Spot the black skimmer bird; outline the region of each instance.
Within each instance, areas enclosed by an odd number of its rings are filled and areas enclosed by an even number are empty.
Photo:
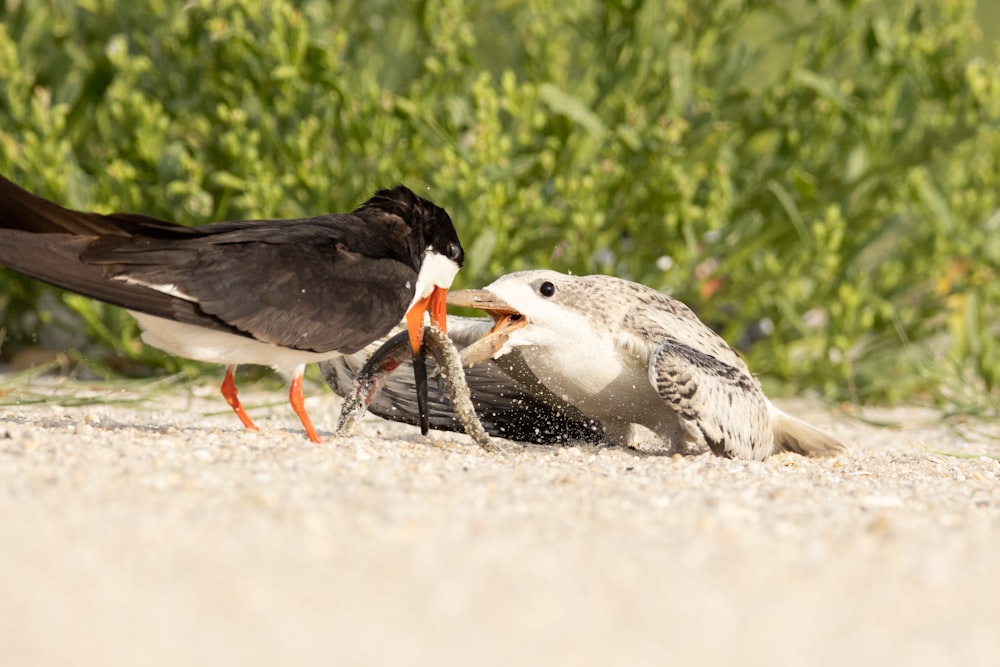
[[[0,176],[0,264],[55,286],[128,309],[141,325],[145,342],[175,355],[227,366],[221,392],[247,429],[257,429],[238,399],[233,375],[237,364],[257,364],[292,372],[290,400],[311,441],[320,440],[306,412],[301,387],[305,364],[355,352],[383,336],[405,318],[415,361],[420,355],[425,311],[439,328],[446,328],[446,293],[465,256],[447,211],[402,186],[380,191],[350,214],[330,214],[301,219],[218,222],[192,228],[138,214],[123,213],[103,214],[71,210],[32,194]]]
[[[709,450],[721,456],[759,460],[785,450],[807,455],[832,455],[845,448],[837,438],[781,411],[766,398],[761,387],[739,355],[683,303],[640,284],[608,276],[570,276],[551,271],[529,271],[505,275],[482,290],[459,290],[449,294],[449,304],[484,310],[491,318],[450,318],[449,335],[461,349],[474,405],[488,433],[533,443],[580,439],[629,446],[639,442],[667,452],[697,453]],[[405,372],[384,378],[381,393],[372,397],[369,409],[382,417],[413,421],[412,381]],[[350,373],[360,367],[359,357],[347,357],[320,365],[328,384],[341,395]],[[442,395],[432,391],[430,409],[432,426],[454,430],[460,428]],[[376,358],[358,377],[380,372]]]

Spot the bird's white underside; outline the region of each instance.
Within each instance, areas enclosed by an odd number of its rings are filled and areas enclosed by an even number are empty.
[[[175,355],[200,361],[227,365],[238,364],[250,364],[268,366],[280,371],[291,371],[302,365],[337,357],[340,353],[334,351],[322,353],[290,349],[263,342],[247,337],[209,329],[133,311],[129,311],[143,329],[142,339],[149,345]]]

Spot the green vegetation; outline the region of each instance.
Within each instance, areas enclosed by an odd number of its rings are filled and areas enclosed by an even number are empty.
[[[7,0],[0,14],[0,171],[37,193],[78,208],[136,211],[193,224],[218,219],[303,215],[348,210],[382,186],[403,182],[450,210],[468,252],[458,286],[482,285],[503,272],[543,266],[578,273],[609,272],[672,292],[742,346],[752,368],[774,381],[818,389],[830,398],[898,400],[918,396],[978,405],[995,405],[1000,374],[1000,285],[995,272],[1000,263],[1000,87],[996,58],[974,59],[983,50],[970,1],[919,2],[740,0],[673,2],[594,0],[462,2],[193,0],[183,5],[165,0]],[[177,364],[143,348],[127,315],[76,297],[59,297],[76,317],[38,305],[53,294],[8,272],[0,273],[0,322],[12,348],[39,329],[64,331],[77,349],[101,345],[145,366]]]

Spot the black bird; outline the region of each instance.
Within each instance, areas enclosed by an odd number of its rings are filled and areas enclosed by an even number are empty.
[[[247,429],[257,429],[240,404],[233,378],[237,364],[258,364],[292,372],[290,400],[311,441],[320,441],[304,407],[301,385],[305,364],[356,352],[386,334],[405,317],[414,358],[420,360],[424,313],[443,330],[446,325],[446,293],[465,256],[448,212],[402,186],[380,191],[350,214],[329,214],[303,219],[218,222],[192,228],[140,214],[124,213],[103,214],[71,210],[32,194],[0,176],[0,264],[55,286],[128,309],[143,328],[143,341],[174,355],[227,366],[221,392]]]

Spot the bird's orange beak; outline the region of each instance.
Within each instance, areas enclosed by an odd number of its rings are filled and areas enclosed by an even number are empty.
[[[406,315],[407,327],[412,352],[415,354],[421,349],[423,337],[423,320],[425,312],[429,312],[431,323],[443,332],[446,332],[447,322],[447,315],[446,310],[448,289],[435,286],[430,295],[416,302]]]
[[[413,359],[413,366],[421,434],[426,435],[429,429],[428,395],[427,376],[423,346],[423,323],[424,313],[429,311],[431,323],[443,332],[446,328],[447,289],[435,286],[429,295],[413,304],[406,316],[407,328]]]
[[[465,289],[453,291],[448,294],[448,301],[455,306],[484,310],[494,322],[492,328],[479,339],[463,348],[460,354],[464,366],[470,367],[479,362],[492,357],[496,353],[507,343],[512,332],[529,324],[528,318],[494,294],[486,290]]]

